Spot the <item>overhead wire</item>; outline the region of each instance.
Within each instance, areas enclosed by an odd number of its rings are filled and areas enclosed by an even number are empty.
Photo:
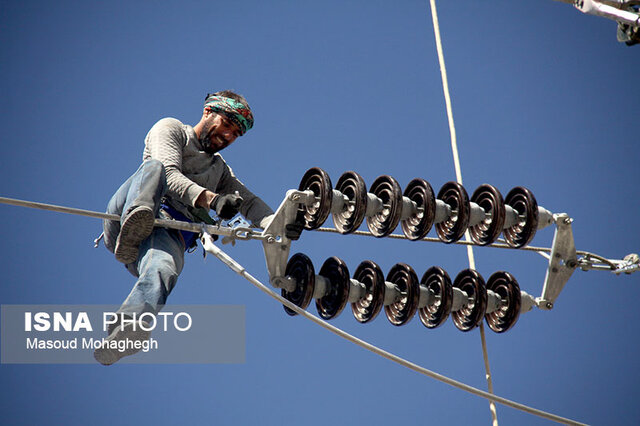
[[[445,62],[435,0],[430,0],[430,5],[438,57],[445,100],[446,109],[451,139],[451,145],[457,182],[462,186],[462,174],[458,149],[457,140],[450,96]],[[482,320],[479,325],[485,371],[485,376],[487,381],[489,393],[494,393],[484,326]],[[476,269],[473,246],[467,244],[467,252],[470,269]],[[497,410],[493,401],[490,401],[490,410],[492,417],[493,426],[498,426]],[[468,243],[471,241],[468,229],[465,233],[465,239]]]
[[[564,424],[575,425],[583,425],[583,423],[530,407],[490,393],[486,392],[427,369],[402,358],[356,337],[314,316],[273,292],[262,283],[250,274],[239,264],[215,245],[211,244],[217,251],[214,255],[234,271],[264,292],[297,313],[337,335],[370,351],[412,370],[467,392],[524,412]],[[4,197],[0,197],[0,203],[4,204],[90,217],[109,220],[119,220],[119,216],[115,215],[80,209],[50,204],[27,201]],[[156,226],[166,226],[174,222],[174,226],[182,223],[177,221],[160,221],[156,220]]]
[[[358,338],[302,309],[290,301],[275,293],[260,281],[249,273],[246,269],[213,243],[206,233],[203,238],[210,240],[203,243],[207,251],[215,256],[228,267],[262,291],[296,313],[331,332],[365,349],[414,371],[459,389],[494,402],[556,422],[571,425],[584,425],[583,423],[540,410],[481,390],[425,368]]]
[[[494,402],[556,422],[571,425],[583,425],[583,423],[550,413],[486,392],[427,369],[373,345],[350,334],[314,316],[273,292],[262,283],[250,274],[238,263],[216,246],[211,244],[217,251],[214,255],[233,270],[258,288],[297,313],[335,334],[361,347],[419,373],[459,389]],[[109,220],[119,220],[119,216],[110,214],[50,204],[22,200],[4,197],[0,197],[0,203],[5,204],[69,214]],[[155,226],[171,227],[179,229],[184,225],[196,225],[178,221],[165,221],[156,219]]]
[[[0,197],[0,204],[4,204],[56,212],[101,219],[119,221],[121,216],[112,214],[69,207],[45,203],[29,201],[12,198]],[[179,230],[199,233],[204,229],[210,232],[222,235],[226,235],[240,238],[234,230],[220,225],[211,225],[199,223],[192,223],[167,219],[156,218],[154,222],[154,226],[169,228]],[[252,238],[261,239],[255,236]]]

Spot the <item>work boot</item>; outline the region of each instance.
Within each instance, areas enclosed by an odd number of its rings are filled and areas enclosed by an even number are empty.
[[[121,326],[117,326],[105,340],[105,344],[94,351],[94,358],[103,365],[112,365],[123,357],[132,355],[140,351],[142,348],[140,344],[145,341],[149,340],[151,332],[142,328],[149,328],[148,324],[141,321],[135,322],[127,322]],[[109,347],[110,344],[115,345],[114,341],[117,342],[125,341],[122,344],[125,348]],[[138,350],[134,347],[136,342],[140,342]]]
[[[125,264],[129,264],[134,262],[138,259],[139,249],[139,244],[143,241],[152,233],[154,225],[154,214],[152,209],[146,206],[140,206],[134,208],[126,214],[122,222],[120,232],[117,238],[114,252],[117,260]]]

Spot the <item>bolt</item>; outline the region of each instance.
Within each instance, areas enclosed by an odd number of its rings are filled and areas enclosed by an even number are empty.
[[[282,279],[279,277],[277,277],[273,279],[272,282],[273,287],[278,288],[282,288]]]
[[[570,218],[568,217],[564,219],[564,223],[567,225],[570,225],[571,224],[573,220]]]
[[[549,302],[546,303],[546,308],[550,310],[553,308],[553,303]]]
[[[292,193],[291,199],[292,201],[296,201],[300,199],[300,195],[296,193],[294,193],[293,195]]]
[[[275,238],[272,236],[268,236],[266,240],[268,244],[272,244],[275,243]]]
[[[578,267],[577,266],[577,261],[572,259],[566,262],[567,267],[572,268]]]

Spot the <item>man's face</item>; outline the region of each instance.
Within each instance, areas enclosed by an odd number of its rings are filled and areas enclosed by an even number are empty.
[[[240,136],[240,131],[238,127],[227,119],[224,115],[209,112],[209,116],[205,120],[200,139],[205,146],[207,151],[215,153],[225,148],[235,141],[236,138]],[[208,141],[209,146],[206,145]]]

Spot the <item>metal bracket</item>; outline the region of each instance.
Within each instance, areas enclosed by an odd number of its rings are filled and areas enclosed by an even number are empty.
[[[549,310],[553,308],[555,301],[578,265],[576,250],[571,224],[574,221],[565,213],[553,215],[556,226],[552,248],[549,259],[549,264],[546,275],[543,288],[542,296],[536,299],[536,304],[540,309]]]
[[[285,233],[286,225],[294,223],[298,212],[299,204],[306,204],[315,202],[313,191],[308,191],[288,190],[284,199],[275,213],[273,218],[263,231],[262,236],[263,245],[266,263],[271,285],[276,288],[287,288],[290,286],[285,277],[285,272],[290,250],[291,240],[287,238]]]

